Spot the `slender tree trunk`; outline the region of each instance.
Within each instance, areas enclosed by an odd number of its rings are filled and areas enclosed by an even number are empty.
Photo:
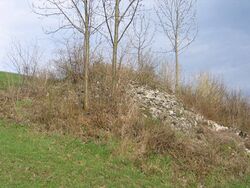
[[[116,0],[115,11],[115,23],[114,34],[113,49],[112,66],[112,85],[113,93],[115,88],[117,76],[117,70],[118,48],[119,26],[119,0]]]
[[[179,91],[179,58],[178,47],[176,47],[175,50],[175,79],[176,77],[175,82],[175,92],[178,93]]]
[[[137,53],[137,58],[139,69],[139,70],[142,69],[141,55],[141,50],[139,46]]]
[[[179,53],[178,49],[179,51],[178,46],[178,35],[177,30],[176,28],[175,41],[175,45],[174,49],[175,55],[175,93],[178,93],[179,91]]]
[[[88,0],[85,0],[85,50],[85,65],[84,69],[85,74],[84,79],[84,88],[85,92],[84,99],[84,109],[87,110],[88,110],[89,106],[89,98],[88,81],[88,71],[90,59],[90,40],[89,23],[89,11]]]
[[[175,48],[174,46],[175,54],[175,75],[176,73],[175,77],[176,75],[175,86],[175,93],[178,93],[179,91],[179,75],[180,77],[179,72],[179,42],[178,44],[179,36],[179,9],[177,9],[176,14],[176,21],[177,21],[175,33]]]

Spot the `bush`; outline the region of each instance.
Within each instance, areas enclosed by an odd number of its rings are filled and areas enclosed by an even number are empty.
[[[203,115],[207,118],[215,121],[223,125],[230,127],[236,127],[244,131],[248,132],[250,135],[250,106],[246,98],[244,98],[241,92],[233,91],[229,91],[222,82],[208,74],[201,74],[196,81],[191,84],[183,86],[179,95],[179,96],[189,108],[192,108]]]

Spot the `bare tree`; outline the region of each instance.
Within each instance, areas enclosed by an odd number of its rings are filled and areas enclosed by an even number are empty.
[[[157,14],[160,21],[160,24],[163,30],[170,42],[171,46],[171,51],[173,51],[175,55],[175,91],[177,92],[179,88],[180,73],[179,72],[179,54],[194,41],[197,35],[197,30],[198,32],[196,21],[196,11],[195,7],[196,3],[196,0],[157,0]]]
[[[90,36],[95,32],[97,28],[101,25],[95,24],[95,10],[99,5],[99,0],[38,0],[38,3],[34,4],[33,5],[35,13],[46,17],[51,16],[59,18],[60,20],[59,24],[57,28],[47,33],[54,33],[60,31],[60,30],[71,29],[78,32],[83,35],[84,41],[84,72],[84,88],[85,92],[84,99],[84,109],[88,109],[89,106],[88,101],[89,96],[88,83],[88,69],[90,61]]]
[[[132,47],[136,52],[135,51],[137,58],[137,64],[139,69],[143,69],[144,61],[143,57],[144,57],[145,50],[147,50],[152,44],[154,37],[155,30],[150,31],[151,28],[152,30],[152,25],[150,24],[149,17],[145,17],[147,16],[144,14],[140,14],[134,19],[133,23],[133,27],[132,36],[129,37],[131,38],[130,40]]]
[[[81,52],[83,51],[83,47],[81,43],[75,39],[72,43],[68,40],[62,45],[66,46],[64,48],[59,50],[58,53],[58,57],[55,61],[55,66],[58,78],[65,78],[70,79],[73,83],[77,83],[81,80],[83,79],[84,73],[83,75],[84,69],[83,65],[82,63],[84,58],[83,55],[85,55]]]
[[[130,0],[124,1],[118,0],[112,1],[114,0],[102,0],[103,7],[105,19],[106,24],[108,32],[109,33],[107,38],[111,41],[113,53],[112,54],[112,85],[113,89],[116,84],[117,78],[117,68],[118,54],[118,50],[119,44],[132,23],[140,4],[141,0]]]
[[[11,44],[10,51],[8,54],[8,58],[13,67],[18,74],[22,76],[23,80],[23,82],[29,79],[31,79],[35,77],[37,73],[38,69],[38,64],[39,66],[42,56],[42,54],[39,49],[37,45],[30,45],[27,47],[23,46],[20,42],[14,42]]]

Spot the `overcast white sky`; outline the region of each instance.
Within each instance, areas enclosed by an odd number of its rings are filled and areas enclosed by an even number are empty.
[[[198,0],[198,14],[199,34],[197,39],[182,56],[181,59],[182,69],[186,74],[191,75],[200,71],[209,71],[224,78],[229,85],[235,88],[242,88],[245,92],[250,93],[250,0]],[[33,14],[29,5],[28,0],[0,0],[0,70],[9,70],[9,66],[5,57],[11,41],[16,40],[27,42],[37,41],[44,51],[44,52],[49,54],[54,48],[53,44],[48,35],[44,34],[43,30],[46,26],[51,25],[53,21],[46,23],[41,21],[38,16]],[[145,0],[149,6],[153,1],[151,0]],[[160,34],[156,34],[159,38],[164,39]],[[162,40],[155,40],[158,41],[167,42]]]
[[[44,22],[36,15],[32,11],[30,7],[30,1],[26,0],[0,0],[0,70],[10,70],[10,65],[6,57],[8,52],[9,52],[10,46],[13,41],[17,41],[23,43],[32,44],[37,42],[42,48],[45,54],[50,52],[49,51],[53,49],[53,45],[49,36],[44,33],[44,27],[45,27],[53,23],[50,21]]]

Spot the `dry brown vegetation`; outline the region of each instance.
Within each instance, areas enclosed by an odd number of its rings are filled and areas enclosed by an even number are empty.
[[[249,173],[249,159],[245,153],[244,147],[237,144],[239,143],[237,136],[227,132],[221,133],[216,133],[201,125],[194,135],[184,135],[173,130],[170,126],[149,117],[144,117],[133,100],[127,93],[127,85],[130,83],[131,79],[142,78],[141,83],[149,83],[161,84],[159,80],[153,72],[141,72],[137,75],[136,71],[133,71],[128,68],[121,69],[120,76],[122,79],[117,87],[115,95],[111,95],[110,91],[112,87],[111,66],[100,61],[91,66],[90,72],[91,94],[89,111],[83,111],[81,107],[83,90],[78,84],[81,80],[70,79],[62,80],[50,79],[46,76],[38,77],[26,82],[19,87],[9,87],[7,90],[0,93],[0,102],[2,107],[0,110],[0,117],[13,120],[20,123],[29,125],[34,128],[40,131],[53,132],[58,132],[62,134],[70,134],[80,138],[85,141],[93,140],[97,142],[107,142],[111,139],[119,140],[118,145],[113,154],[126,156],[132,160],[144,173],[161,172],[161,166],[151,167],[146,164],[147,159],[154,155],[169,156],[173,161],[171,165],[173,181],[183,187],[191,185],[194,180],[206,184],[206,178],[213,174],[219,174],[229,181],[242,178]],[[231,117],[236,117],[243,122],[247,122],[237,110],[237,117],[234,113],[233,108],[227,108],[234,102],[242,109],[247,110],[240,105],[247,105],[241,101],[235,101],[231,98],[224,98],[226,93],[221,93],[222,89],[214,83],[212,83],[205,88],[199,88],[205,84],[198,85],[195,91],[187,88],[182,90],[181,97],[188,105],[195,108],[208,117],[223,123],[224,118],[229,122]],[[148,82],[146,75],[150,73],[153,79]],[[213,176],[215,183],[222,180]],[[224,108],[218,106],[222,101],[228,103],[223,103]],[[185,172],[191,174],[191,177],[185,176]],[[225,112],[223,116],[217,114]]]
[[[191,134],[184,134],[172,129],[170,125],[154,119],[150,116],[145,116],[129,93],[127,86],[132,82],[142,85],[147,85],[154,88],[171,92],[173,81],[172,74],[167,69],[160,77],[156,69],[156,64],[153,57],[143,60],[143,65],[137,69],[127,66],[119,66],[118,79],[114,93],[112,83],[112,66],[108,64],[99,56],[89,68],[90,97],[89,104],[90,108],[84,112],[82,108],[85,91],[82,83],[84,79],[83,73],[82,58],[79,54],[79,49],[74,49],[69,57],[62,53],[56,64],[56,72],[37,71],[35,76],[25,76],[18,86],[10,84],[6,90],[0,91],[0,118],[8,119],[19,123],[28,125],[39,131],[50,133],[55,132],[68,135],[72,135],[81,139],[86,142],[91,141],[107,143],[111,140],[115,140],[118,146],[115,148],[114,155],[125,156],[134,162],[143,173],[163,173],[160,166],[149,166],[146,161],[153,156],[170,157],[172,161],[171,166],[172,172],[171,176],[174,185],[185,187],[190,186],[197,181],[204,185],[210,176],[216,184],[223,180],[216,175],[224,177],[225,183],[243,178],[249,174],[249,161],[239,137],[229,132],[223,132],[217,133],[208,129],[205,125],[201,125]],[[209,119],[227,126],[237,127],[245,131],[249,131],[250,113],[250,106],[240,93],[228,92],[223,83],[207,75],[203,75],[193,84],[183,86],[177,96],[189,107],[194,109]],[[246,142],[246,146],[250,143]]]
[[[250,105],[248,100],[244,97],[240,91],[233,91],[226,88],[225,84],[221,81],[208,74],[201,74],[193,83],[182,87],[182,91],[180,93],[180,97],[184,102],[187,105],[203,115],[207,118],[215,121],[223,125],[230,127],[237,128],[250,134]]]
[[[141,0],[128,1],[128,7],[116,0],[114,5],[111,1],[101,1],[104,15],[99,14],[97,9],[100,5],[91,4],[95,1],[72,1],[73,7],[65,1],[45,0],[43,6],[37,6],[38,12],[45,17],[58,16],[65,20],[67,28],[61,27],[56,30],[71,28],[78,30],[84,41],[73,41],[73,45],[66,44],[66,49],[59,52],[53,72],[38,71],[38,66],[42,58],[37,48],[24,50],[20,44],[14,45],[9,56],[10,60],[20,75],[21,81],[15,84],[9,83],[8,87],[0,88],[0,119],[8,120],[29,126],[39,132],[64,134],[79,138],[85,142],[93,141],[103,143],[115,142],[116,146],[113,150],[113,155],[124,156],[135,164],[143,174],[158,174],[165,176],[164,168],[171,168],[170,176],[173,185],[177,187],[203,187],[208,184],[214,187],[250,177],[249,156],[245,151],[245,146],[250,148],[250,140],[246,138],[244,146],[241,138],[234,133],[227,131],[216,132],[210,129],[205,125],[199,125],[187,133],[176,130],[169,123],[154,118],[147,114],[143,114],[138,105],[130,95],[128,84],[133,83],[150,86],[149,88],[175,93],[177,98],[184,103],[185,108],[191,109],[207,118],[225,126],[236,128],[250,135],[250,105],[240,92],[228,90],[223,82],[207,74],[202,75],[197,79],[188,84],[181,83],[178,58],[181,51],[191,44],[196,37],[195,10],[195,1],[175,3],[171,1],[166,1],[162,4],[159,0],[157,13],[161,25],[172,46],[172,50],[175,55],[175,68],[168,66],[159,68],[160,63],[151,50],[153,37],[148,36],[150,24],[141,25],[141,29],[136,37],[132,36],[132,42],[138,57],[132,58],[136,65],[130,67],[124,60],[134,51],[130,49],[119,50],[125,43],[120,42],[126,35],[129,27],[139,12]],[[109,50],[97,57],[97,53],[90,50],[98,50],[98,44],[91,45],[90,38],[102,25],[106,25],[107,35],[102,33],[107,40],[99,42],[111,42],[112,60],[110,65],[102,55],[107,55]],[[151,165],[147,161],[155,156],[159,158],[170,159],[170,167],[165,164]],[[97,15],[106,18],[101,25],[92,22],[99,20]],[[72,9],[78,13],[78,17],[68,12]],[[127,9],[122,11],[122,5]],[[165,20],[167,14],[169,18]],[[136,30],[136,22],[134,28]]]
[[[174,161],[172,165],[173,173],[173,182],[177,183],[181,182],[180,186],[186,187],[191,185],[192,179],[188,179],[183,173],[189,173],[194,175],[195,179],[205,184],[206,178],[211,175],[218,173],[217,175],[226,179],[235,179],[240,178],[249,173],[248,163],[249,165],[249,159],[245,154],[244,147],[237,144],[239,143],[238,139],[235,135],[227,133],[215,133],[205,127],[201,126],[194,137],[184,135],[176,132],[167,125],[161,126],[163,124],[151,120],[142,118],[142,119],[133,122],[122,128],[122,140],[119,148],[118,153],[131,157],[138,165],[144,173],[149,173],[152,169],[145,165],[144,161],[149,157],[153,155],[171,156]],[[157,167],[159,171],[161,167]]]

